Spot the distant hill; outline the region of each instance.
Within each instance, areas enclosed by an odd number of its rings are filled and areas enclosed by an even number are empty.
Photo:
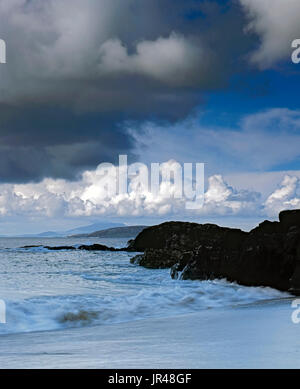
[[[97,222],[99,223],[95,223],[88,225],[80,227],[79,227],[65,231],[59,231],[61,232],[54,231],[50,231],[39,233],[17,235],[17,237],[64,237],[77,234],[88,234],[94,232],[94,231],[103,230],[116,227],[122,227],[126,225],[123,223],[101,222]]]
[[[51,231],[40,233],[34,236],[41,237],[55,237],[60,236],[58,232]]]
[[[70,237],[84,238],[87,237],[109,238],[134,238],[145,228],[149,226],[141,225],[137,225],[137,226],[115,227],[97,231],[87,234],[77,234],[69,236]]]
[[[118,227],[123,227],[127,226],[123,223],[103,222],[100,222],[92,224],[85,226],[76,228],[65,231],[64,234],[66,236],[78,234],[87,234],[92,233],[95,231],[104,230],[113,228]]]
[[[24,234],[15,236],[18,237],[27,238],[42,237],[50,237],[48,238],[57,237],[62,237],[65,235],[62,233],[52,231],[48,231],[46,232],[39,233],[33,234],[35,233],[29,234]]]

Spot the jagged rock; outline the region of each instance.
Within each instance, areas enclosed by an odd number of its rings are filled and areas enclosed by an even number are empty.
[[[282,226],[279,222],[275,221],[273,222],[266,220],[264,222],[260,223],[258,227],[255,228],[250,232],[255,233],[263,233],[267,234],[278,233],[284,232],[282,230]]]
[[[150,268],[171,268],[171,276],[175,278],[204,280],[209,279],[223,278],[249,286],[268,286],[282,290],[289,290],[295,294],[300,294],[300,210],[286,211],[280,213],[279,222],[264,221],[257,227],[248,233],[237,229],[226,228],[211,224],[200,225],[195,223],[177,222],[169,222],[147,228],[140,233],[130,244],[129,251],[144,251],[137,262],[142,266]]]

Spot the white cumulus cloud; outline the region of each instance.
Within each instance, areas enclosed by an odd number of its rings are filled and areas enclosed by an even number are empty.
[[[171,160],[160,165],[160,173],[165,172],[157,192],[151,190],[151,186],[141,175],[138,166],[129,165],[128,192],[120,193],[114,189],[118,184],[116,177],[118,167],[109,164],[103,171],[103,165],[99,165],[97,169],[85,171],[77,181],[70,182],[62,179],[45,179],[38,183],[14,184],[0,184],[0,221],[18,218],[32,220],[37,218],[45,220],[63,218],[116,217],[125,219],[138,217],[149,218],[167,218],[204,220],[212,218],[225,217],[254,218],[258,220],[264,217],[276,219],[280,210],[300,208],[300,178],[292,175],[285,175],[283,179],[273,191],[266,196],[254,190],[243,188],[238,189],[231,185],[219,174],[208,176],[203,206],[197,209],[186,209],[186,202],[192,199],[180,195],[181,185],[175,178],[177,173],[182,172],[182,167],[178,162]],[[149,179],[151,178],[149,168]]]
[[[275,216],[281,211],[287,209],[295,209],[300,208],[300,179],[295,176],[286,175],[282,181],[280,185],[267,199],[265,203],[265,209],[267,214],[271,216]]]
[[[207,190],[204,196],[204,207],[191,211],[186,209],[186,201],[191,199],[181,194],[184,185],[178,179],[182,172],[182,166],[173,159],[160,165],[161,182],[156,193],[145,180],[137,166],[129,165],[128,191],[120,194],[116,189],[117,184],[116,177],[119,169],[112,165],[100,165],[97,169],[84,172],[78,181],[70,182],[65,180],[45,179],[39,183],[15,184],[0,185],[0,215],[5,216],[19,215],[30,216],[62,217],[99,216],[121,216],[119,217],[177,215],[181,216],[190,215],[224,215],[252,213],[256,206],[259,198],[257,193],[244,190],[239,191],[228,185],[220,175],[210,176]],[[149,168],[149,181],[151,177]]]

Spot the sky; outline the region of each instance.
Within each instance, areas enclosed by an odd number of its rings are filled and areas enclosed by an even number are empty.
[[[100,221],[117,221],[132,224],[152,224],[167,220],[190,220],[202,223],[209,222],[249,229],[264,219],[277,220],[280,210],[300,208],[300,110],[299,87],[300,65],[292,62],[292,40],[300,38],[300,2],[296,0],[211,0],[0,0],[0,38],[6,42],[6,64],[0,64],[0,234],[16,234],[67,229]],[[170,168],[187,163],[205,163],[205,191],[203,208],[191,211],[186,209],[183,199],[150,193],[149,188],[141,187],[133,176],[127,194],[107,196],[100,172],[101,163],[118,164],[119,155],[127,155],[129,165],[141,162],[145,164],[158,163]],[[173,193],[174,186],[163,183],[161,190]],[[106,179],[113,180],[112,169]]]

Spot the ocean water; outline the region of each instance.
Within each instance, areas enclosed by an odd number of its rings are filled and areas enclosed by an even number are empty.
[[[52,251],[42,248],[20,249],[26,245],[46,245],[53,246],[100,243],[116,247],[126,246],[126,239],[111,239],[45,238],[0,238],[0,298],[6,302],[6,324],[0,324],[0,334],[29,332],[51,330],[59,330],[71,327],[81,327],[126,322],[156,317],[171,317],[207,309],[229,308],[264,300],[285,298],[289,295],[270,288],[243,287],[223,280],[213,281],[194,281],[172,280],[168,269],[150,270],[130,263],[130,259],[135,253],[117,252],[60,251]]]

